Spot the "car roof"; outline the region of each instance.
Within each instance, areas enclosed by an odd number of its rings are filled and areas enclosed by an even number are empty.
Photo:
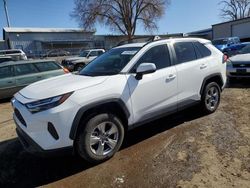
[[[44,59],[40,59],[38,60],[28,60],[14,61],[7,61],[0,64],[0,67],[11,65],[28,64],[31,63],[48,62],[55,62],[55,60],[50,59],[42,60]]]
[[[138,43],[131,43],[123,45],[116,47],[114,48],[118,48],[135,47],[141,47],[141,48],[147,45],[148,44],[161,43],[165,41],[166,42],[188,42],[197,41],[204,44],[206,43],[210,43],[211,41],[205,39],[197,38],[171,38],[169,39],[161,39],[150,42]]]

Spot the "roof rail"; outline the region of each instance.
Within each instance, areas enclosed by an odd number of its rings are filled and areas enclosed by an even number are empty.
[[[141,42],[148,43],[159,40],[161,40],[161,37],[157,36],[154,36],[150,37],[138,37],[123,41],[120,42],[120,44],[119,42],[117,46],[119,46],[127,44],[137,43]]]

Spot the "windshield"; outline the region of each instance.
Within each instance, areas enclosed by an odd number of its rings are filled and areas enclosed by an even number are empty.
[[[120,73],[120,72],[128,63],[132,58],[141,48],[137,47],[129,47],[125,48],[118,48],[112,49],[95,59],[80,71],[80,75],[93,76],[113,75]]]
[[[211,43],[214,45],[222,45],[227,44],[227,39],[217,39],[219,40],[215,40]]]
[[[240,50],[239,51],[238,53],[241,54],[246,54],[250,53],[250,45],[247,45]]]
[[[89,51],[84,51],[80,52],[79,58],[80,57],[86,57],[88,55]]]

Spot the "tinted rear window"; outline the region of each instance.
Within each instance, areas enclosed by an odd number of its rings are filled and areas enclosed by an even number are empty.
[[[40,63],[35,63],[35,65],[38,69],[40,72],[49,71],[61,69],[61,67],[57,64],[54,62],[38,62]]]
[[[192,42],[178,42],[174,44],[174,48],[175,50],[178,63],[178,64],[186,62],[192,61],[197,59],[195,50]]]
[[[199,42],[194,42],[194,44],[196,48],[196,50],[200,53],[201,57],[207,57],[211,55],[211,51],[209,49]]]
[[[4,53],[9,54],[20,54],[21,52],[17,50],[13,50],[15,51],[7,51]]]

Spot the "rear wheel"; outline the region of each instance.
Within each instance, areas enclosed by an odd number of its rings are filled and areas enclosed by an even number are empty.
[[[220,96],[221,92],[220,88],[218,84],[214,82],[210,82],[212,83],[207,84],[204,91],[203,91],[201,103],[201,106],[205,113],[212,113],[216,111],[219,105],[220,101]]]
[[[108,113],[102,113],[104,114],[99,114],[89,119],[89,120],[86,124],[85,128],[81,131],[77,138],[76,143],[76,148],[80,157],[81,157],[89,162],[94,163],[99,163],[106,160],[110,158],[118,151],[122,144],[124,136],[124,129],[122,123],[118,117],[112,114]]]

